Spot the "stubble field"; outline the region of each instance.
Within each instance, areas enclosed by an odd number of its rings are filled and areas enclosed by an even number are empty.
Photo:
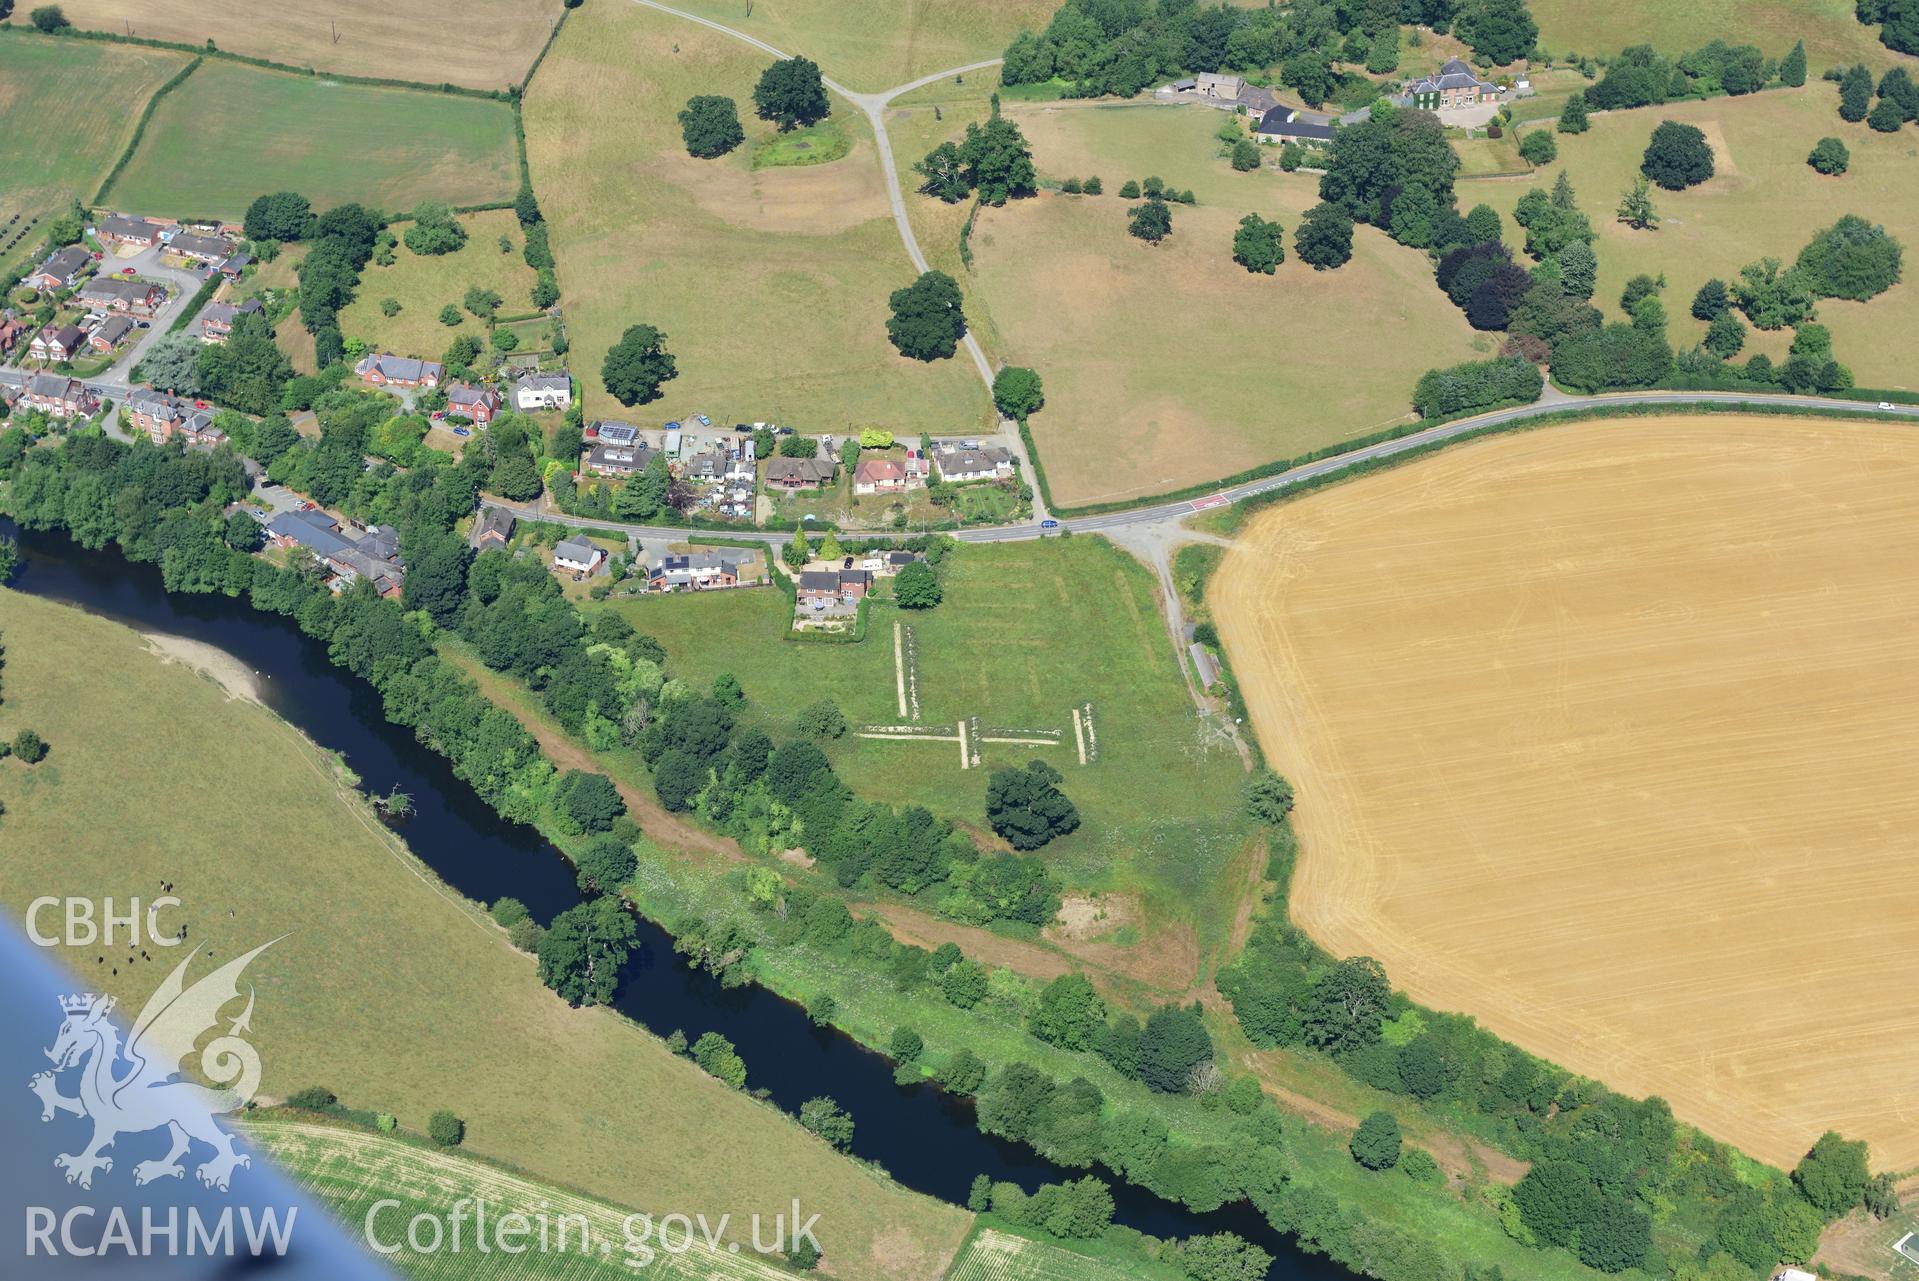
[[[292,65],[363,76],[499,90],[521,81],[562,9],[559,0],[410,0],[403,6],[380,0],[334,0],[326,6],[289,5],[282,0],[225,0],[215,7],[189,0],[148,0],[136,6],[120,0],[65,0],[62,7],[76,27],[120,33],[130,28],[135,36],[201,45],[213,38],[222,49]]]
[[[1473,444],[1272,509],[1251,521],[1214,581],[1214,610],[1269,758],[1298,785],[1302,855],[1291,893],[1293,918],[1334,953],[1374,955],[1417,1000],[1469,1013],[1526,1048],[1625,1091],[1668,1097],[1678,1115],[1768,1161],[1788,1166],[1828,1127],[1872,1142],[1875,1168],[1906,1168],[1919,1158],[1919,1090],[1910,1071],[1919,1025],[1905,994],[1919,978],[1919,884],[1912,875],[1919,804],[1909,766],[1919,742],[1919,671],[1908,660],[1919,631],[1919,583],[1910,572],[1919,454],[1908,426],[1718,415],[1571,426]]]
[[[1757,45],[1768,57],[1781,57],[1803,38],[1815,76],[1829,64],[1863,59],[1880,66],[1899,58],[1878,41],[1877,29],[1856,21],[1853,0],[1692,0],[1684,5],[1664,0],[1643,0],[1639,3],[1594,3],[1590,0],[1534,0],[1530,7],[1540,28],[1539,46],[1552,54],[1610,55],[1629,45],[1649,44],[1674,58],[1716,39]]]

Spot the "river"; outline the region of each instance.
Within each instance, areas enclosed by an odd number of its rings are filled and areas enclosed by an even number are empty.
[[[501,819],[438,755],[420,747],[409,730],[388,723],[373,687],[329,663],[325,648],[289,620],[222,596],[169,595],[155,566],[130,563],[115,550],[88,551],[61,533],[22,532],[0,517],[0,534],[16,534],[25,560],[13,589],[87,610],[144,631],[174,634],[218,647],[257,672],[264,702],[323,748],[340,753],[374,796],[396,787],[412,796],[417,811],[399,830],[411,849],[450,886],[475,901],[517,896],[542,923],[581,900],[570,865],[536,830]],[[664,930],[639,917],[640,946],[614,1002],[620,1011],[661,1036],[680,1028],[690,1040],[715,1030],[734,1043],[754,1083],[790,1114],[819,1094],[834,1097],[857,1121],[852,1153],[882,1166],[907,1188],[963,1205],[975,1175],[1015,1182],[1028,1190],[1085,1173],[1054,1165],[1024,1146],[989,1137],[976,1128],[971,1100],[947,1095],[931,1084],[895,1085],[890,1061],[835,1030],[815,1027],[800,1007],[754,985],[730,989],[680,963]],[[1327,1260],[1303,1254],[1246,1202],[1199,1215],[1101,1171],[1113,1188],[1117,1222],[1163,1239],[1232,1230],[1275,1254],[1268,1281],[1345,1281],[1355,1275]]]

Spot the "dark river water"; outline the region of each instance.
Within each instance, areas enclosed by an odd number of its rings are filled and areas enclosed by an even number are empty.
[[[502,820],[440,757],[385,720],[376,691],[329,662],[323,645],[304,635],[292,621],[225,597],[167,594],[156,567],[131,563],[114,550],[87,551],[62,534],[20,531],[0,517],[0,534],[16,534],[25,560],[12,587],[147,630],[179,635],[217,646],[261,674],[265,702],[322,747],[340,753],[375,796],[395,787],[413,797],[418,812],[400,828],[411,849],[454,889],[479,902],[514,895],[543,922],[581,900],[569,863],[537,830]],[[1025,1147],[986,1136],[976,1128],[971,1101],[947,1095],[930,1084],[895,1085],[890,1061],[836,1031],[815,1027],[800,1007],[756,986],[729,989],[678,962],[666,932],[640,917],[640,946],[615,1002],[620,1011],[662,1036],[679,1028],[691,1039],[713,1030],[732,1040],[748,1068],[750,1081],[791,1114],[807,1099],[830,1094],[856,1119],[853,1154],[883,1165],[902,1185],[962,1205],[976,1174],[1017,1183],[1028,1190],[1085,1173],[1056,1166]],[[1354,1275],[1324,1259],[1303,1255],[1245,1202],[1202,1216],[1102,1172],[1112,1186],[1118,1222],[1163,1239],[1232,1230],[1275,1254],[1269,1281],[1340,1281]]]

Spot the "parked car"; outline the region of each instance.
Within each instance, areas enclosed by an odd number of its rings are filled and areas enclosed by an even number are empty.
[[[706,414],[699,414],[694,416],[699,424],[704,427],[711,426],[711,420]]]
[[[470,437],[472,433],[470,428],[462,426],[453,428],[453,433],[459,437]]]
[[[211,408],[210,403],[203,400],[195,400],[194,405],[196,409],[206,409]]]
[[[147,320],[140,320],[136,321],[136,328],[146,329],[151,327],[151,322]]]
[[[794,429],[790,427],[781,427],[777,429],[777,434],[784,436],[790,436],[794,434]]]
[[[1041,522],[1042,529],[1051,529],[1059,527],[1060,522],[1055,519],[1048,518]]]
[[[664,425],[663,430],[670,431],[680,430],[682,427],[682,423],[676,420],[667,422]]]
[[[104,253],[96,252],[91,255],[93,261],[103,261],[104,257]]]

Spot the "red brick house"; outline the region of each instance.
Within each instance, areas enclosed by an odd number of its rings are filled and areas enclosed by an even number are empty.
[[[34,288],[45,291],[54,291],[73,288],[92,261],[92,256],[82,245],[67,246],[48,257],[27,279],[27,283]]]
[[[87,339],[87,344],[93,351],[103,354],[111,352],[135,330],[134,321],[125,315],[115,315],[105,319],[92,330]]]
[[[234,322],[241,315],[260,313],[263,309],[259,299],[249,299],[238,305],[216,302],[210,303],[202,310],[199,321],[200,336],[203,342],[216,344],[225,342],[231,333]]]
[[[166,289],[158,283],[124,277],[102,276],[88,281],[77,292],[78,299],[92,310],[121,312],[151,317],[166,300]]]
[[[444,368],[438,363],[384,354],[369,353],[356,364],[355,373],[364,381],[376,386],[415,387],[437,388],[444,374]]]
[[[55,417],[71,418],[91,414],[99,404],[79,380],[53,374],[36,374],[28,379],[18,402],[19,406],[43,412]]]
[[[34,336],[30,344],[30,355],[37,359],[57,362],[71,360],[84,349],[86,335],[76,326],[70,324],[56,328],[51,324]]]
[[[501,398],[490,389],[476,385],[455,383],[447,388],[448,399],[447,412],[450,416],[462,416],[481,426],[488,425],[497,414],[502,404]]]
[[[15,347],[28,333],[29,327],[26,321],[8,312],[0,315],[0,354],[11,353]]]
[[[159,225],[142,218],[111,215],[100,220],[96,228],[96,234],[101,241],[111,244],[129,244],[144,248],[156,244],[161,229]]]

